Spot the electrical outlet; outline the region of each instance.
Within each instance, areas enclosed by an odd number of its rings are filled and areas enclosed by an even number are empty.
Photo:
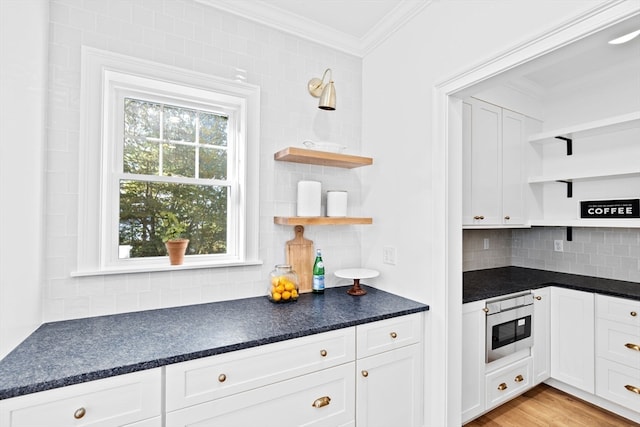
[[[490,242],[489,238],[484,238],[483,241],[483,249],[485,250],[489,249],[490,246]]]
[[[563,240],[554,240],[554,251],[559,252],[563,252]]]
[[[383,248],[383,263],[392,265],[396,265],[396,259],[397,255],[396,248],[394,247],[386,246],[384,247]]]

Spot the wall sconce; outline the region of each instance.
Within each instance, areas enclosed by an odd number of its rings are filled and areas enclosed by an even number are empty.
[[[308,84],[308,91],[313,97],[320,98],[318,108],[325,110],[335,110],[336,104],[336,96],[334,84],[332,77],[332,73],[331,69],[326,69],[323,75],[322,79],[314,78],[311,79]],[[325,85],[324,80],[328,72],[329,74],[329,81]]]

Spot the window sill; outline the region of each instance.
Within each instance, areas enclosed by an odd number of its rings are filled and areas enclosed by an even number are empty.
[[[262,260],[249,260],[245,261],[233,261],[216,263],[206,262],[187,262],[181,265],[155,265],[135,266],[113,267],[93,270],[75,271],[71,272],[71,277],[81,277],[124,274],[155,272],[166,272],[213,268],[232,267],[254,266],[263,264]]]

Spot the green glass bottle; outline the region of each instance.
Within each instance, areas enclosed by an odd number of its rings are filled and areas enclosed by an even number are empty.
[[[316,256],[313,268],[313,276],[312,293],[323,293],[325,288],[325,270],[320,248],[316,250]]]

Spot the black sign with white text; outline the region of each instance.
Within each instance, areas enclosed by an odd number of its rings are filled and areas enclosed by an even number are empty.
[[[589,201],[580,201],[580,214],[581,218],[616,218],[621,219],[640,218],[640,199],[627,199],[623,200],[611,200]]]

